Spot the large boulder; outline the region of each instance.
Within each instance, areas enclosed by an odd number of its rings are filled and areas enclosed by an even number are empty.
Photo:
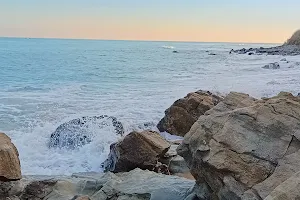
[[[136,169],[129,172],[113,174],[114,173],[86,173],[74,174],[70,177],[64,177],[60,176],[54,177],[49,177],[29,176],[19,181],[11,182],[5,186],[6,185],[0,183],[0,199],[37,200],[47,199],[48,200],[89,200],[157,200],[192,200],[196,199],[197,194],[202,195],[199,192],[192,189],[195,181],[190,180],[183,178],[155,173],[147,170]]]
[[[211,192],[211,198],[216,199],[226,199],[230,200],[241,199],[264,199],[279,185],[300,169],[300,98],[296,97],[289,93],[282,92],[277,96],[260,100],[252,98],[245,94],[237,93],[231,93],[223,99],[225,100],[199,118],[185,137],[183,142],[176,151],[187,161],[193,175],[197,181],[197,185],[203,187],[205,184]]]
[[[172,106],[165,111],[165,115],[158,124],[157,127],[161,132],[167,132],[174,135],[183,136],[189,131],[192,126],[198,119],[202,115],[207,111],[219,103],[223,99],[216,95],[215,95],[208,91],[202,91],[200,90],[196,92],[190,93],[185,97],[174,102]]]
[[[123,136],[124,132],[123,124],[114,117],[109,116],[105,115],[100,115],[102,116],[85,117],[74,119],[68,122],[62,124],[51,134],[50,138],[49,147],[53,148],[54,147],[74,149],[74,148],[82,146],[91,142],[96,135],[94,134],[95,130],[98,132],[102,129],[111,126],[114,130],[115,134]]]
[[[168,142],[159,135],[159,133],[152,131],[144,131],[142,132],[132,132],[126,136],[123,140],[117,143],[111,145],[110,149],[111,149],[108,159],[104,163],[105,171],[120,172],[126,172],[138,168],[145,169],[154,170],[158,163],[159,158],[163,157],[170,147],[170,143]]]
[[[5,134],[4,133],[0,133],[0,181],[9,181],[18,180],[22,178],[21,174],[21,170],[19,156],[18,152],[15,146],[11,141],[11,139]]]

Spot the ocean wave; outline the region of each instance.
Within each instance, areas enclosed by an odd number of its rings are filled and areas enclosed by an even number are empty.
[[[162,46],[162,48],[169,49],[174,49],[176,47],[172,46]]]
[[[23,92],[38,91],[44,91],[50,89],[48,88],[37,87],[29,86],[26,86],[22,87],[18,87],[13,89],[9,89],[5,92]]]

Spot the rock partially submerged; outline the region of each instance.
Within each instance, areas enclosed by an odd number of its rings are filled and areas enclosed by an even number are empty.
[[[300,46],[296,45],[284,45],[280,46],[265,48],[262,47],[258,48],[254,48],[244,49],[246,48],[235,50],[231,50],[230,53],[242,54],[255,55],[260,55],[264,54],[269,55],[278,55],[289,56],[293,56],[300,55]]]
[[[123,124],[114,117],[109,116],[105,115],[100,115],[102,116],[85,117],[74,119],[68,122],[62,124],[52,133],[50,138],[49,147],[69,148],[72,149],[82,146],[91,142],[93,138],[93,130],[100,130],[108,126],[112,126],[116,134],[123,136],[124,132]]]
[[[174,135],[183,136],[189,131],[192,126],[197,120],[197,119],[207,111],[219,103],[223,98],[215,95],[208,91],[202,91],[200,90],[196,92],[190,93],[185,97],[174,102],[172,106],[165,111],[165,115],[163,119],[158,123],[157,128],[162,132],[166,131],[167,132]]]
[[[127,172],[136,168],[146,169],[153,170],[157,167],[158,160],[163,157],[170,147],[170,143],[164,139],[157,133],[153,131],[145,131],[141,132],[133,132],[129,134],[121,141],[117,143],[111,145],[110,149],[110,153],[107,160],[104,163],[105,171],[118,172]]]
[[[264,66],[261,68],[268,69],[280,69],[280,67],[279,63],[275,62],[276,63],[271,63]]]
[[[0,199],[5,198],[25,200],[43,200],[41,199],[54,200],[83,199],[100,200],[154,200],[192,200],[196,198],[196,193],[192,189],[195,182],[187,179],[174,176],[169,176],[139,169],[134,170],[126,173],[113,174],[109,172],[104,174],[92,173],[87,173],[75,174],[70,177],[40,177],[36,176],[26,177],[22,180],[8,183],[0,183]]]
[[[266,198],[274,189],[289,178],[300,169],[300,98],[293,96],[292,94],[284,92],[275,97],[259,100],[252,98],[245,94],[239,93],[231,93],[220,103],[201,117],[193,126],[178,149],[178,153],[186,160],[196,181],[199,188],[207,187],[211,193],[211,199],[239,199],[244,200],[248,199],[259,200]]]
[[[19,156],[18,152],[15,146],[11,141],[11,139],[5,134],[4,133],[0,133],[0,181],[7,181],[18,180],[22,178],[21,174],[21,170]]]

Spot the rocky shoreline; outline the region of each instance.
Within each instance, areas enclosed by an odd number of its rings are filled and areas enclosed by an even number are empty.
[[[244,49],[246,48],[235,50],[231,49],[230,53],[242,54],[253,55],[274,55],[291,56],[295,56],[300,55],[300,46],[298,45],[282,45],[280,46],[279,46],[267,48],[262,47],[258,48],[254,48]]]
[[[299,178],[300,164],[300,98],[284,91],[271,98],[256,99],[246,94],[233,92],[225,96],[221,96],[207,91],[198,91],[189,94],[185,97],[178,100],[166,110],[165,116],[157,125],[160,131],[166,131],[173,135],[184,136],[183,140],[170,142],[166,140],[158,133],[154,131],[133,132],[123,137],[121,141],[111,145],[111,151],[107,159],[103,164],[106,173],[78,173],[71,176],[21,176],[20,162],[18,156],[18,151],[10,140],[4,133],[0,133],[0,199],[23,200],[141,200],[260,200],[290,200],[300,198]],[[107,120],[120,128],[114,119],[104,116],[100,120]],[[75,125],[68,123],[67,127]]]

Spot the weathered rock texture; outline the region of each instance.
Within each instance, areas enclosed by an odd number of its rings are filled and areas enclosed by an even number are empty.
[[[165,111],[165,116],[161,120],[157,126],[158,129],[162,132],[166,131],[167,132],[174,135],[183,136],[189,131],[192,126],[198,119],[202,115],[207,111],[219,103],[222,99],[222,98],[207,91],[199,91],[190,93],[185,97],[174,102],[172,106]]]
[[[12,143],[10,138],[5,134],[4,133],[0,133],[0,181],[5,181],[18,180],[22,178],[18,151],[17,150],[13,143]]]
[[[153,172],[136,169],[127,173],[112,174],[111,172],[105,174],[89,173],[75,174],[71,177],[35,177],[37,176],[26,177],[19,181],[3,183],[0,182],[0,200],[4,199],[35,200],[89,200],[157,200],[192,200],[196,198],[196,192],[192,189],[195,182],[190,180],[174,176],[170,176],[159,174]],[[197,192],[200,196],[202,193]]]
[[[282,183],[277,187],[271,193],[265,200],[296,200],[300,199],[300,172],[299,172],[295,174],[290,178],[284,182]]]
[[[300,169],[300,98],[296,97],[289,93],[282,92],[276,97],[259,100],[252,98],[245,94],[235,93],[231,93],[220,103],[215,107],[199,118],[185,137],[183,142],[178,149],[178,153],[185,158],[199,187],[207,186],[211,193],[212,199],[226,199],[230,200],[241,199],[264,199],[279,185]]]
[[[111,150],[108,159],[104,163],[105,171],[120,172],[127,172],[136,168],[154,170],[158,163],[158,160],[163,157],[170,147],[170,143],[160,136],[159,133],[152,131],[145,131],[141,132],[133,132],[129,134],[121,141],[117,143],[111,145]]]

